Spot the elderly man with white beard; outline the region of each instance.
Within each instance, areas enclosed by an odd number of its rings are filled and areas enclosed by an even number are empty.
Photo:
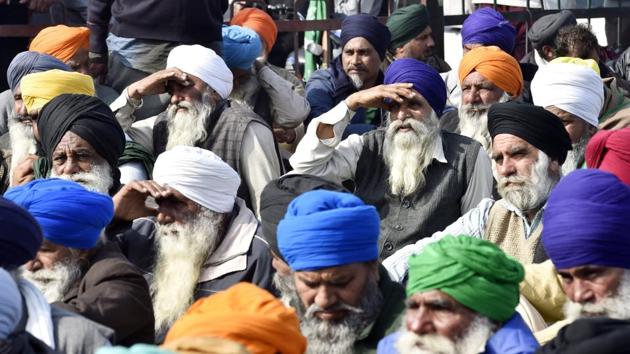
[[[351,179],[356,185],[354,193],[367,203],[377,207],[382,221],[380,239],[381,257],[387,257],[396,250],[446,227],[491,194],[493,180],[488,156],[479,143],[465,137],[438,129],[438,119],[445,105],[446,93],[444,84],[439,75],[433,68],[415,59],[403,58],[391,63],[385,75],[385,84],[355,93],[312,122],[290,161],[296,173],[317,175],[338,183]],[[343,131],[359,107],[377,107],[389,110],[390,121],[387,126],[360,136],[352,135],[341,141]]]
[[[507,254],[524,264],[539,263],[543,262],[548,258],[540,240],[543,211],[549,194],[561,177],[561,167],[571,146],[569,135],[557,116],[541,107],[519,102],[509,102],[492,105],[488,114],[488,129],[492,138],[492,148],[493,170],[497,183],[498,192],[502,199],[497,201],[488,198],[481,201],[477,207],[471,210],[445,229],[400,250],[394,255],[383,261],[392,278],[402,282],[407,274],[409,256],[420,251],[427,245],[447,235],[456,235],[463,234],[487,240],[496,244]]]
[[[258,223],[253,213],[237,195],[240,179],[236,172],[211,151],[194,147],[178,146],[161,154],[156,161],[152,180],[132,182],[124,186],[114,197],[116,218],[121,225],[117,233],[111,231],[110,236],[118,242],[129,260],[143,270],[150,285],[155,316],[156,339],[159,343],[174,321],[178,319],[196,299],[224,290],[242,280],[269,290],[272,280],[271,258],[268,245],[258,235]],[[148,196],[155,199],[157,209],[144,204]]]
[[[520,354],[533,353],[539,346],[531,331],[515,309],[519,301],[519,284],[524,276],[523,267],[490,242],[466,236],[446,236],[409,259],[410,268],[407,294],[405,319],[399,331],[383,339],[378,346],[378,354],[495,354]]]

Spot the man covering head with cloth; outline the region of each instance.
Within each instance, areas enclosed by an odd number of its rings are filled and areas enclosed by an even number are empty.
[[[315,190],[303,194],[292,201],[283,220],[278,224],[278,241],[280,250],[293,272],[295,288],[292,294],[282,294],[291,296],[291,305],[296,308],[300,318],[302,332],[308,340],[308,353],[324,354],[361,353],[373,351],[381,338],[396,328],[403,305],[404,293],[400,285],[391,282],[385,273],[379,270],[378,257],[379,218],[375,208],[365,204],[356,196],[346,193],[321,190]]]
[[[604,103],[604,85],[598,73],[599,69],[596,62],[590,59],[585,60],[577,58],[556,58],[548,65],[539,69],[531,83],[531,91],[534,104],[543,107],[558,116],[563,123],[572,140],[572,147],[562,168],[565,175],[583,165],[585,150],[590,138],[597,132],[600,114]]]
[[[595,168],[612,173],[618,177],[621,181],[630,186],[630,127],[617,130],[602,130],[595,134],[590,140],[586,149],[586,164],[588,168]]]
[[[28,74],[22,78],[20,85],[25,108],[28,115],[36,117],[43,106],[54,98],[62,94],[79,94],[91,96],[95,95],[94,83],[90,76],[74,72],[69,72],[56,69],[44,72]]]
[[[384,339],[379,345],[379,353],[390,353],[411,354],[416,353],[467,354],[488,353],[532,353],[538,346],[534,336],[515,309],[519,302],[519,284],[524,278],[523,267],[490,242],[466,236],[448,236],[430,245],[420,253],[410,257],[405,320],[399,332]]]
[[[57,25],[44,28],[34,37],[29,46],[29,50],[48,54],[57,58],[65,63],[74,70],[88,75],[88,57],[90,30],[86,27],[70,27],[63,25]]]
[[[544,215],[544,225],[542,240],[549,257],[562,278],[562,285],[569,300],[565,306],[565,315],[571,320],[581,317],[603,316],[619,319],[630,319],[630,262],[627,255],[630,251],[630,237],[627,232],[630,227],[630,187],[608,172],[591,169],[575,171],[562,179],[549,198]]]
[[[268,292],[248,283],[238,283],[224,291],[199,300],[193,304],[183,316],[173,324],[167,335],[163,347],[173,350],[177,350],[178,346],[190,342],[198,341],[204,338],[223,338],[235,341],[245,346],[251,354],[304,354],[307,346],[306,339],[300,333],[299,321],[294,309],[287,308],[281,302]]]
[[[528,31],[527,36],[534,50],[527,54],[522,60],[522,62],[532,64],[540,67],[544,66],[555,57],[554,50],[556,36],[561,28],[577,25],[576,16],[569,10],[563,10],[557,13],[547,15],[540,18],[535,22]]]

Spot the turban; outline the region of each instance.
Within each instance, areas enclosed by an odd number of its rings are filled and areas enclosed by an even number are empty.
[[[171,50],[167,59],[167,68],[175,67],[187,73],[195,76],[203,81],[224,99],[228,98],[232,90],[233,84],[233,75],[221,57],[212,50],[199,45],[180,45]]]
[[[409,278],[407,286],[407,297],[417,293],[438,290],[448,294],[463,305],[493,320],[502,322],[508,320],[514,313],[519,301],[519,283],[524,279],[524,270],[521,264],[508,256],[498,247],[490,242],[472,237],[462,236],[455,237],[450,235],[428,246],[419,254],[409,257]]]
[[[171,341],[167,344],[162,345],[162,348],[174,351],[175,353],[182,354],[252,354],[244,346],[235,341],[221,338],[205,337],[184,337]]]
[[[3,231],[0,235],[0,242],[2,246],[0,253],[0,267],[10,270],[15,269],[24,264],[35,257],[42,243],[42,233],[40,227],[32,216],[25,210],[14,203],[3,198],[0,198],[0,221]]]
[[[238,188],[241,182],[240,178],[236,171],[211,151],[195,147],[177,146],[160,154],[156,160],[153,172],[153,179],[160,184],[172,187],[189,199],[212,211],[219,213],[228,213],[233,210]]]
[[[384,59],[386,49],[390,46],[391,35],[389,29],[376,18],[376,17],[365,14],[358,14],[356,15],[348,16],[342,21],[341,28],[341,41],[342,49],[352,38],[360,37],[365,38],[374,48],[382,61]]]
[[[89,47],[90,30],[86,27],[70,27],[63,25],[57,25],[45,28],[38,33],[32,41],[29,47],[29,50],[51,55],[64,62],[66,62],[73,58],[77,51],[82,48],[87,50]]]
[[[494,103],[490,108],[488,114],[488,130],[492,138],[500,134],[510,134],[519,137],[543,152],[553,160],[557,161],[559,164],[563,164],[566,158],[567,152],[572,149],[571,140],[563,124],[557,116],[541,107],[519,102]]]
[[[28,74],[22,78],[20,86],[25,107],[29,113],[42,108],[47,103],[57,96],[64,94],[79,94],[91,96],[95,96],[95,89],[93,80],[90,76],[75,72],[69,72],[56,69],[44,72]]]
[[[573,26],[577,25],[576,19],[572,12],[568,10],[563,10],[557,13],[544,16],[537,20],[528,31],[528,37],[534,48],[541,48],[542,45],[546,44],[553,45],[553,42],[560,28],[567,26]]]
[[[175,352],[158,347],[158,346],[146,344],[136,344],[131,347],[127,348],[119,346],[113,347],[102,347],[96,351],[96,354],[175,354]]]
[[[231,25],[240,26],[252,29],[260,36],[266,47],[267,52],[270,52],[276,40],[278,31],[276,24],[272,17],[264,11],[256,8],[247,8],[239,11],[231,20]]]
[[[306,350],[306,339],[301,335],[299,321],[294,309],[285,307],[282,302],[266,291],[250,283],[241,282],[229,288],[225,291],[201,299],[194,303],[182,317],[174,323],[168,332],[165,339],[165,345],[180,338],[187,337],[214,337],[230,339],[242,344],[253,354],[303,354]]]
[[[393,51],[398,48],[403,46],[413,39],[426,29],[429,24],[429,14],[426,7],[421,4],[415,4],[400,8],[390,15],[387,21],[387,27],[391,34],[391,39],[390,50]]]
[[[413,84],[413,88],[421,94],[428,102],[439,118],[441,116],[446,102],[446,87],[438,72],[430,66],[418,60],[410,58],[403,58],[395,61],[389,66],[385,74],[384,79],[384,84],[405,83],[409,83]]]
[[[575,170],[561,179],[549,196],[543,217],[542,241],[547,254],[557,269],[564,269],[587,265],[595,265],[630,269],[630,233],[630,186],[626,185],[611,173],[594,169]]]
[[[65,71],[73,71],[67,65],[52,56],[30,51],[20,53],[14,57],[7,70],[7,80],[12,91],[15,91],[23,77],[28,74],[57,69]]]
[[[39,179],[22,186],[12,188],[5,194],[6,198],[13,201],[27,210],[37,221],[41,226],[45,239],[49,241],[69,248],[88,249],[95,246],[102,232],[112,219],[114,211],[112,199],[106,195],[89,191],[77,183],[70,181],[54,178],[49,179]]]
[[[601,73],[598,63],[592,59],[585,59],[570,57],[559,57],[554,59],[549,63],[557,63],[572,64],[592,69],[599,77]]]
[[[601,130],[594,135],[589,141],[586,150],[585,159],[588,168],[595,168],[613,173],[622,181],[630,186],[630,127],[617,130]]]
[[[462,28],[462,44],[481,44],[485,46],[496,46],[508,53],[512,53],[515,45],[516,31],[514,27],[498,12],[491,8],[482,8],[473,12],[464,22]]]
[[[598,318],[582,318],[562,328],[554,339],[538,349],[537,354],[563,354],[567,353],[576,354],[617,354],[626,352],[630,346],[630,321],[600,317]]]
[[[523,89],[523,75],[519,64],[515,58],[495,46],[488,46],[474,48],[465,54],[461,60],[458,73],[460,84],[464,81],[467,76],[474,71],[479,72],[482,76],[513,97],[520,96]]]
[[[74,133],[89,143],[102,158],[106,160],[112,169],[117,169],[117,162],[125,148],[125,136],[123,131],[109,107],[99,99],[95,97],[80,95],[66,94],[53,98],[41,111],[37,123],[40,136],[41,147],[47,159],[52,163],[53,152],[65,134],[69,131]]]
[[[254,31],[248,28],[237,26],[223,26],[222,30],[223,46],[223,56],[228,67],[245,70],[250,69],[256,58],[261,55],[262,49],[262,43],[258,34]]]
[[[531,91],[534,105],[545,107],[554,106],[572,114],[583,120],[592,126],[598,127],[599,115],[604,103],[604,86],[601,77],[590,68],[578,65],[565,63],[557,63],[553,61],[549,65],[539,68],[531,83]]]
[[[279,247],[283,257],[294,271],[308,271],[374,260],[378,259],[378,241],[380,230],[380,218],[374,207],[363,203],[359,198],[351,194],[322,190],[315,190],[303,194],[296,198],[290,203],[285,216],[278,225],[277,234]]]
[[[313,190],[321,189],[351,193],[342,186],[317,176],[307,175],[289,174],[274,180],[268,183],[263,190],[260,197],[260,216],[264,239],[269,244],[275,255],[281,257],[276,234],[278,224],[284,216],[291,201],[301,194]]]
[[[0,268],[0,341],[6,340],[15,329],[22,318],[22,298],[17,286],[11,275],[4,269]],[[20,237],[20,235],[14,235],[14,237]]]

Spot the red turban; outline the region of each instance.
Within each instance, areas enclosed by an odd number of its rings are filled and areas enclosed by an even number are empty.
[[[587,146],[585,159],[588,168],[595,168],[613,173],[621,180],[628,185],[630,185],[630,127],[617,130],[602,130],[595,134],[590,140]]]
[[[230,24],[249,28],[255,31],[264,41],[266,48],[266,52],[270,52],[276,40],[278,31],[276,24],[272,17],[262,10],[254,8],[248,8],[239,11],[232,19]]]
[[[66,62],[71,59],[79,49],[83,48],[88,49],[90,32],[87,27],[70,27],[63,25],[58,25],[45,28],[38,33],[29,46],[29,50],[50,55],[64,62]]]

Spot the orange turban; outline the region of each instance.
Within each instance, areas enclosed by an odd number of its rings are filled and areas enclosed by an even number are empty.
[[[303,354],[306,349],[306,340],[300,333],[299,321],[294,309],[287,308],[281,302],[268,292],[249,283],[239,283],[224,291],[208,297],[200,299],[191,306],[185,315],[175,322],[167,334],[164,345],[181,338],[192,337],[213,337],[229,339],[242,344],[253,354]]]
[[[486,46],[482,47],[477,47],[471,50],[463,56],[459,66],[459,80],[461,84],[468,75],[474,71],[478,72],[485,78],[512,96],[517,96],[521,95],[523,88],[523,78],[519,63],[517,62],[515,58],[495,46]]]
[[[70,27],[63,25],[58,25],[45,28],[38,33],[29,46],[29,50],[50,55],[64,62],[66,62],[72,58],[80,48],[89,48],[89,40],[90,32],[87,27]]]
[[[276,40],[278,30],[275,22],[269,14],[257,8],[245,8],[247,9],[240,10],[232,19],[230,24],[249,28],[255,31],[263,40],[266,46],[266,51],[270,52]]]

